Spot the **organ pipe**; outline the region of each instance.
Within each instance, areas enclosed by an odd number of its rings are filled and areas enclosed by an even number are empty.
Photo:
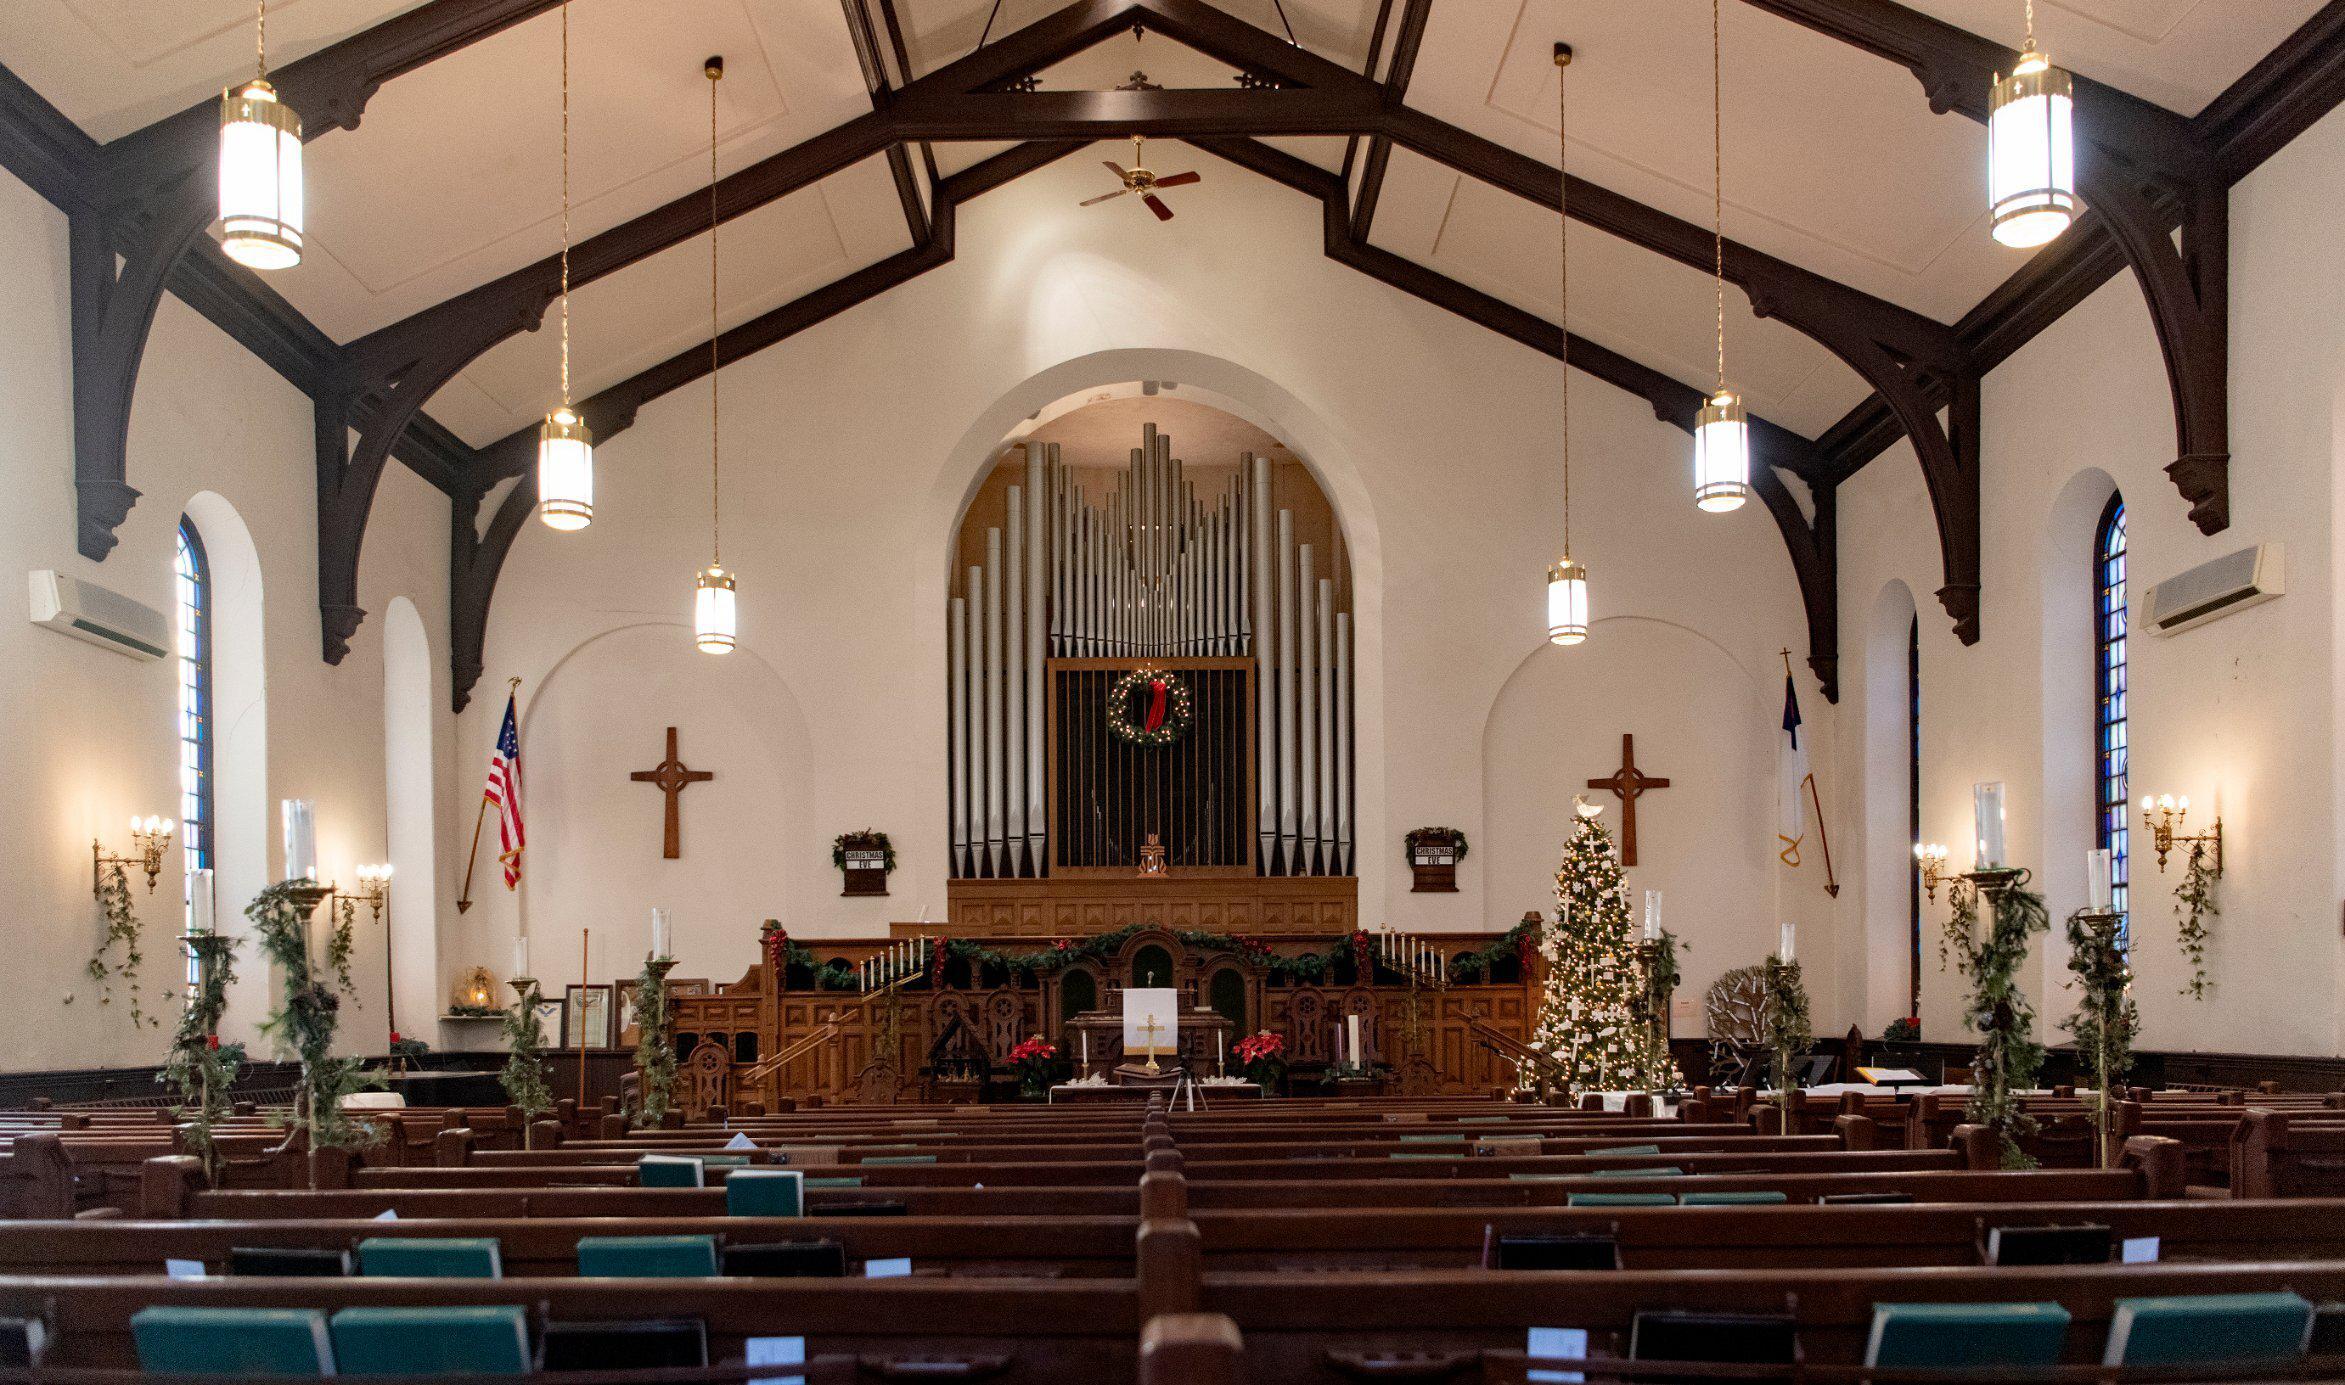
[[[1335,714],[1333,627],[1333,580],[1324,576],[1318,580],[1316,606],[1316,677],[1319,689],[1317,726],[1318,750],[1316,761],[1319,772],[1312,791],[1320,806],[1318,811],[1320,874],[1338,874],[1336,845],[1334,781],[1337,761],[1333,729]]]
[[[1022,693],[1026,774],[1024,833],[1031,873],[1038,873],[1044,859],[1047,816],[1044,804],[1045,784],[1044,708],[1047,619],[1044,568],[1051,538],[1045,505],[1050,473],[1056,468],[1059,446],[1028,444],[1025,497],[1027,506],[1026,544],[1023,550],[1027,572]]]
[[[1331,869],[1338,874],[1352,874],[1351,776],[1353,757],[1351,734],[1352,700],[1351,657],[1351,615],[1347,612],[1335,615],[1336,659],[1334,678],[1336,714],[1334,745],[1335,775],[1335,807],[1337,852]]]
[[[1273,868],[1278,817],[1277,780],[1270,767],[1275,744],[1276,685],[1271,675],[1272,638],[1271,599],[1271,459],[1247,454],[1242,462],[1249,473],[1248,527],[1252,576],[1249,594],[1251,613],[1251,645],[1255,655],[1256,749],[1258,869],[1267,875]]]
[[[1004,774],[1004,849],[1008,875],[1021,875],[1025,808],[1023,685],[1023,611],[1024,491],[1014,484],[1007,489],[1006,508],[1003,620],[1003,737],[1005,750],[1000,759]]]
[[[1314,728],[1317,720],[1316,631],[1313,613],[1317,592],[1313,545],[1303,544],[1298,547],[1296,624],[1298,629],[1296,669],[1298,704],[1295,729],[1299,747],[1300,774],[1296,784],[1299,823],[1298,834],[1300,856],[1292,874],[1313,874],[1319,839],[1318,800],[1318,763]]]
[[[1277,516],[1277,570],[1278,592],[1275,619],[1277,635],[1278,762],[1279,833],[1287,873],[1294,873],[1298,846],[1296,721],[1298,710],[1296,668],[1296,575],[1292,513],[1281,509]]]
[[[972,876],[986,874],[988,854],[985,842],[986,761],[985,726],[983,715],[984,687],[985,605],[982,597],[984,586],[982,564],[967,567],[967,582],[969,625],[967,670],[968,682],[964,701],[969,782],[968,810]]]
[[[949,817],[952,840],[953,871],[957,875],[968,874],[968,781],[969,751],[964,707],[967,652],[967,600],[962,597],[952,597],[949,603],[948,636],[948,744],[951,763],[950,781],[953,800]]]
[[[1002,530],[991,527],[988,531],[984,567],[984,588],[986,651],[984,669],[984,714],[986,757],[986,844],[992,875],[1002,874],[1005,773],[1007,760],[1003,739],[1002,672],[1003,645],[1002,612]]]

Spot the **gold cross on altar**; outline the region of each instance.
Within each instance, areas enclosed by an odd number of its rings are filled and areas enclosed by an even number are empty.
[[[680,826],[679,797],[684,788],[693,783],[710,781],[715,777],[712,772],[689,770],[679,760],[677,727],[666,727],[666,758],[651,770],[631,772],[630,781],[651,783],[660,788],[665,798],[663,859],[680,859]]]
[[[1156,1061],[1157,1052],[1156,1037],[1163,1027],[1159,1020],[1151,1013],[1137,1028],[1148,1041],[1146,1050],[1149,1061],[1146,1069],[1152,1073],[1158,1071],[1159,1067]]]
[[[1622,800],[1621,860],[1623,865],[1637,865],[1636,801],[1646,791],[1671,786],[1668,778],[1645,775],[1634,763],[1633,735],[1623,735],[1622,767],[1611,777],[1587,780],[1587,788],[1609,790]]]

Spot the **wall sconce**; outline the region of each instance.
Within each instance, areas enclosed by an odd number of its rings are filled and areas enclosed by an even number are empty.
[[[1929,899],[1934,902],[1936,888],[1946,879],[1945,864],[1948,858],[1948,848],[1942,844],[1927,844],[1917,843],[1914,848],[1914,854],[1919,866],[1921,882]]]
[[[2219,816],[2208,831],[2196,834],[2186,834],[2179,830],[2186,824],[2189,800],[2186,796],[2177,799],[2174,795],[2145,796],[2142,803],[2145,826],[2151,834],[2159,870],[2163,873],[2169,852],[2178,845],[2189,845],[2194,855],[2210,845],[2212,849],[2214,874],[2219,877],[2223,872],[2222,847],[2222,824]]]
[[[387,902],[393,867],[388,863],[356,866],[358,887],[355,898],[369,906],[375,921],[379,922]]]
[[[109,867],[137,867],[143,869],[148,879],[150,894],[157,887],[164,853],[169,849],[174,825],[168,820],[153,816],[142,818],[134,816],[130,820],[131,842],[136,856],[107,856],[100,841],[93,839],[93,892],[103,894],[105,873]]]

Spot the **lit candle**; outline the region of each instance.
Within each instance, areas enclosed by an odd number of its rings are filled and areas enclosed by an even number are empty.
[[[1661,933],[1662,893],[1656,890],[1647,890],[1644,895],[1644,939],[1649,942],[1658,942]]]
[[[1360,1027],[1360,1016],[1355,1014],[1345,1016],[1345,1022],[1351,1066],[1356,1069],[1361,1067]]]
[[[214,883],[213,872],[209,867],[196,870],[190,878],[190,907],[189,928],[190,934],[203,935],[212,933],[216,929]]]
[[[1793,922],[1787,921],[1782,923],[1779,950],[1779,960],[1786,965],[1792,964],[1796,959],[1795,952],[1795,937],[1796,927]]]
[[[1082,1065],[1087,1074],[1089,1065],[1088,1046],[1088,1029],[1079,1030]]]
[[[664,959],[672,957],[671,945],[672,937],[670,913],[667,909],[654,907],[651,911],[651,949],[654,957]]]
[[[529,942],[526,935],[518,935],[514,941],[513,964],[513,978],[526,978],[529,974]]]
[[[1224,1034],[1218,1027],[1215,1032],[1216,1042],[1216,1058],[1217,1070],[1224,1062]]]
[[[281,804],[283,843],[287,878],[315,880],[317,876],[317,860],[313,804],[308,799],[284,799]]]
[[[2087,880],[2087,908],[2097,912],[2107,912],[2113,905],[2113,870],[2112,851],[2105,849],[2097,849],[2086,852]]]
[[[1998,781],[1974,784],[1975,856],[1975,869],[1983,871],[2001,868],[2005,862],[2005,830],[2004,785]]]

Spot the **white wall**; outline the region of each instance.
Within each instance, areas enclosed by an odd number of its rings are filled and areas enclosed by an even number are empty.
[[[347,878],[355,863],[386,858],[381,613],[399,593],[444,628],[447,502],[402,468],[385,476],[361,573],[361,602],[374,612],[339,668],[319,659],[311,407],[302,394],[174,298],[163,301],[147,348],[129,435],[129,482],[143,493],[103,564],[75,551],[65,219],[26,187],[0,176],[0,226],[17,251],[0,277],[0,309],[14,328],[0,348],[0,469],[10,501],[0,508],[0,567],[15,615],[0,621],[0,700],[13,734],[0,739],[0,783],[8,786],[6,828],[0,831],[0,929],[9,945],[16,1002],[0,1014],[0,1067],[25,1070],[160,1062],[177,1006],[166,999],[164,1028],[132,1031],[121,1000],[101,1010],[82,970],[104,927],[89,886],[91,838],[122,852],[129,815],[177,811],[176,670],[172,660],[144,664],[31,626],[24,617],[24,572],[54,567],[170,612],[175,528],[183,511],[193,512],[212,546],[220,598],[241,610],[259,585],[259,628],[221,629],[219,658],[237,657],[220,690],[219,895],[223,927],[241,932],[243,906],[281,867],[274,803],[289,794],[317,799],[322,869]],[[164,995],[184,969],[178,958],[180,853],[174,848],[158,890],[136,889],[148,996]],[[344,1010],[347,1045],[379,1053],[385,1038],[381,928],[360,909],[355,1005]],[[246,951],[225,1037],[251,1040],[272,999],[265,972]],[[237,570],[232,518],[251,533],[259,571]],[[433,870],[400,887],[434,892]]]
[[[1315,204],[1232,168],[1209,170],[1205,196],[1164,234],[1074,210],[1086,162],[1077,157],[963,208],[956,262],[724,372],[726,561],[741,575],[742,655],[771,667],[774,703],[801,709],[803,739],[770,725],[756,744],[734,670],[688,647],[690,572],[707,557],[707,392],[697,387],[656,401],[601,451],[597,523],[575,536],[528,526],[501,576],[476,706],[461,720],[457,801],[468,801],[511,675],[522,676],[531,799],[532,873],[518,900],[487,890],[473,959],[505,971],[516,918],[526,918],[541,979],[576,979],[579,928],[619,940],[596,980],[634,969],[651,905],[675,907],[684,972],[735,977],[753,961],[758,918],[777,916],[799,937],[863,934],[945,910],[944,626],[949,550],[959,514],[1011,426],[1042,405],[1092,385],[1160,378],[1223,395],[1312,466],[1341,515],[1356,580],[1361,908],[1366,922],[1427,931],[1484,929],[1549,905],[1561,836],[1552,818],[1579,782],[1617,767],[1620,732],[1636,731],[1642,765],[1687,785],[1645,800],[1648,873],[1685,891],[1681,923],[1704,966],[1753,961],[1774,940],[1779,909],[1823,920],[1820,886],[1776,896],[1771,875],[1773,749],[1784,647],[1806,648],[1789,559],[1762,507],[1704,516],[1689,501],[1689,441],[1638,400],[1584,376],[1575,385],[1574,554],[1593,567],[1601,629],[1584,647],[1548,654],[1598,691],[1570,697],[1576,752],[1535,790],[1485,777],[1493,706],[1543,640],[1544,573],[1560,538],[1554,363],[1323,258]],[[684,862],[658,861],[658,792],[624,777],[656,762],[665,725],[679,725],[686,762],[721,776],[685,792]],[[833,834],[870,825],[891,833],[901,858],[888,899],[844,900],[826,854]],[[1454,895],[1410,894],[1400,834],[1433,823],[1461,827],[1475,844]],[[1691,664],[1648,661],[1635,621],[1677,626],[1706,650],[1700,675],[1739,689],[1730,714],[1676,700]],[[1507,746],[1538,735],[1539,703],[1503,717]],[[1725,800],[1749,809],[1729,824],[1708,815]],[[1726,769],[1708,762],[1726,742],[1745,749]],[[1734,782],[1712,797],[1698,786],[1718,773]],[[1828,715],[1809,682],[1810,718]]]

